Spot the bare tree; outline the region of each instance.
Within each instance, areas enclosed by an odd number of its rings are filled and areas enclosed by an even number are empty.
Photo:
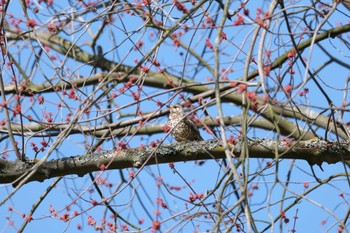
[[[1,149],[0,168],[0,212],[2,232],[35,232],[47,226],[61,232],[91,231],[110,232],[132,231],[140,232],[309,232],[316,228],[323,232],[348,232],[350,181],[348,177],[349,147],[349,113],[348,88],[350,68],[349,31],[349,1],[206,1],[202,0],[182,1],[51,1],[2,1],[1,27],[0,130]],[[184,107],[185,113],[175,117],[179,121],[167,124],[169,112],[172,106]],[[187,131],[196,135],[183,137]]]

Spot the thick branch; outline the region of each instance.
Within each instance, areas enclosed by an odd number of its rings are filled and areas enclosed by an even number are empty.
[[[85,52],[75,45],[61,37],[41,31],[34,33],[26,33],[21,36],[33,39],[35,38],[46,44],[50,44],[52,48],[61,53],[69,56],[84,63],[107,69],[111,69],[116,66],[118,71],[127,73],[133,67],[118,64],[103,58],[96,57]],[[205,86],[200,85],[186,79],[182,79],[168,74],[166,75],[154,72],[149,72],[148,75],[151,78],[143,79],[149,82],[144,84],[155,87],[170,89],[174,87],[181,86],[187,91],[197,95],[191,98],[192,101],[197,101],[199,97],[214,97],[214,90]],[[322,115],[318,116],[317,119],[309,117],[306,109],[291,107],[283,107],[275,105],[271,106],[270,110],[260,113],[263,117],[271,122],[275,122],[276,117],[279,115],[300,119],[333,132],[337,132],[339,137],[346,139],[348,134],[339,126],[335,131],[334,127],[329,128],[329,117]],[[350,30],[350,24],[348,24],[325,31],[316,36],[314,42],[311,38],[299,44],[297,49],[302,50],[308,47],[312,42],[316,43],[330,37],[333,38]],[[311,132],[305,135],[302,134],[298,126],[284,119],[279,118],[278,125],[282,134],[297,138],[309,139],[314,136]],[[230,93],[222,98],[223,101],[231,102],[239,106],[242,104],[242,96],[238,93]],[[288,54],[296,48],[292,48],[276,59],[271,65],[271,70],[278,68],[288,59]],[[116,127],[120,128],[131,125],[150,116],[145,116],[129,120],[115,123]],[[31,94],[39,91],[48,90],[54,90],[54,88],[28,84],[29,89]],[[13,33],[7,33],[8,39],[18,40],[23,38]],[[249,80],[258,76],[258,70],[250,72],[247,78]],[[221,92],[233,88],[229,85],[225,85],[219,88]],[[8,86],[4,91],[11,92],[15,92],[15,86]],[[168,112],[166,111],[157,114],[153,114],[152,118],[158,117]],[[258,98],[259,107],[264,102],[262,98]],[[89,81],[97,82],[97,75]],[[111,79],[115,81],[116,76],[112,75]],[[140,73],[137,70],[135,74]],[[60,82],[62,86],[64,82]]]
[[[50,32],[36,31],[35,33],[29,32],[22,34],[20,36],[12,32],[7,32],[6,36],[8,40],[22,40],[24,37],[33,40],[39,40],[41,43],[49,45],[53,49],[62,54],[70,57],[85,64],[89,64],[106,70],[112,70],[117,67],[116,71],[124,73],[128,73],[133,67],[116,63],[102,57],[91,55],[62,37],[48,33]],[[314,40],[310,38],[300,43],[297,48],[293,48],[287,51],[279,57],[274,60],[271,65],[271,70],[278,68],[285,62],[288,60],[288,55],[296,49],[303,50],[313,43],[316,43],[329,38],[334,38],[342,34],[350,31],[350,24],[346,24],[323,32],[316,36]],[[162,74],[155,72],[149,72],[147,76],[148,78],[142,81],[146,81],[150,79],[146,84],[150,86],[164,88],[168,89],[175,86],[185,86],[189,84],[193,84],[194,82],[190,80],[174,76],[168,73]],[[45,91],[46,92],[54,92],[56,86],[42,86],[39,84],[30,84],[30,86],[32,93]],[[82,84],[87,85],[96,84],[99,77],[89,77],[88,80],[72,81],[75,83],[68,84],[68,88],[72,84]],[[187,87],[186,90],[195,94],[199,94],[212,89],[205,87]],[[6,93],[17,93],[15,85],[8,85],[5,89]],[[259,75],[258,70],[254,70],[248,74],[247,80],[251,80]],[[232,88],[228,85],[221,88],[222,91]],[[133,73],[137,76],[141,73],[138,69]],[[66,87],[67,83],[60,82],[59,85],[62,85]],[[23,95],[27,94],[26,90],[22,90]]]
[[[130,168],[131,167],[139,167],[145,163],[147,165],[186,161],[216,159],[225,158],[224,148],[214,141],[205,141],[203,142],[177,143],[166,145],[162,145],[158,148],[149,147],[141,148],[127,149],[96,154],[89,154],[81,156],[74,156],[67,158],[52,160],[44,163],[28,181],[42,181],[50,178],[75,174],[79,176],[83,176],[90,172],[105,170]],[[347,150],[348,146],[348,142],[342,142],[340,146],[335,142],[329,142],[318,139],[298,142],[286,141],[278,142],[270,140],[258,139],[254,139],[249,141],[248,145],[250,158],[283,159],[299,159],[308,161],[312,165],[316,164],[320,165],[324,162],[333,163],[350,160],[350,154]],[[25,176],[31,170],[35,163],[33,162],[22,162],[20,161],[12,162],[0,159],[0,183],[16,183],[21,176]],[[240,155],[241,143],[239,140],[232,145],[232,151],[236,156]],[[274,153],[278,147],[278,154]]]
[[[153,135],[159,133],[164,133],[164,124],[153,124],[145,125],[141,127],[137,126],[127,126],[120,128],[113,124],[104,124],[106,125],[96,126],[82,125],[74,126],[70,134],[90,134],[99,137],[105,136],[107,132],[112,132],[110,135],[116,137],[121,136],[125,136],[126,134],[133,135]],[[64,123],[51,126],[48,129],[47,125],[38,123],[31,122],[31,123],[22,125],[23,127],[19,124],[12,124],[12,128],[14,135],[23,135],[35,137],[52,136],[57,136],[60,132],[68,127],[70,123]],[[268,130],[274,130],[275,126],[270,122],[262,118],[251,120],[253,121],[249,122],[250,126]],[[198,120],[198,126],[204,129],[207,127],[218,127],[218,122],[217,117],[206,117]],[[235,125],[241,125],[241,116],[227,116],[223,118],[226,126]],[[0,127],[0,131],[5,133],[9,130],[4,126]],[[45,133],[42,131],[46,129],[48,131]],[[36,134],[37,132],[41,132],[40,134]]]

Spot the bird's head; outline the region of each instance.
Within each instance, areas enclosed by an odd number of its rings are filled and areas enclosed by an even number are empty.
[[[181,115],[184,113],[184,109],[183,108],[180,104],[177,104],[169,107],[170,109],[170,113],[173,114],[173,113]]]

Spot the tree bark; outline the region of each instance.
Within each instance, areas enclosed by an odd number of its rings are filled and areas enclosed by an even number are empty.
[[[79,176],[83,176],[88,173],[98,171],[136,167],[147,165],[198,160],[221,159],[226,158],[223,146],[215,141],[164,144],[157,147],[149,147],[117,150],[108,151],[103,153],[96,153],[72,156],[67,158],[50,160],[44,163],[37,169],[36,173],[29,178],[27,182],[36,181],[43,181],[51,178],[75,174]],[[279,141],[260,139],[254,139],[248,140],[249,158],[259,158],[272,159],[276,161],[280,159],[298,159],[307,161],[311,165],[320,165],[324,162],[331,164],[350,160],[350,155],[347,142],[326,141],[319,139],[315,139],[297,142],[291,141]],[[0,183],[11,183],[15,185],[32,170],[36,162],[34,161],[17,161],[13,162],[0,159]],[[242,145],[242,140],[229,145],[232,153],[237,160],[246,158],[238,158]]]

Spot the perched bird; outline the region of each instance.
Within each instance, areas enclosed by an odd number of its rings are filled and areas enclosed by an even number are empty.
[[[186,115],[182,106],[178,104],[177,105],[171,106],[170,109],[169,120],[168,118],[167,126],[168,126],[172,129],[171,134],[176,141],[178,142],[199,141],[203,141],[203,139],[200,135],[200,133],[197,126],[189,117],[185,117]]]

